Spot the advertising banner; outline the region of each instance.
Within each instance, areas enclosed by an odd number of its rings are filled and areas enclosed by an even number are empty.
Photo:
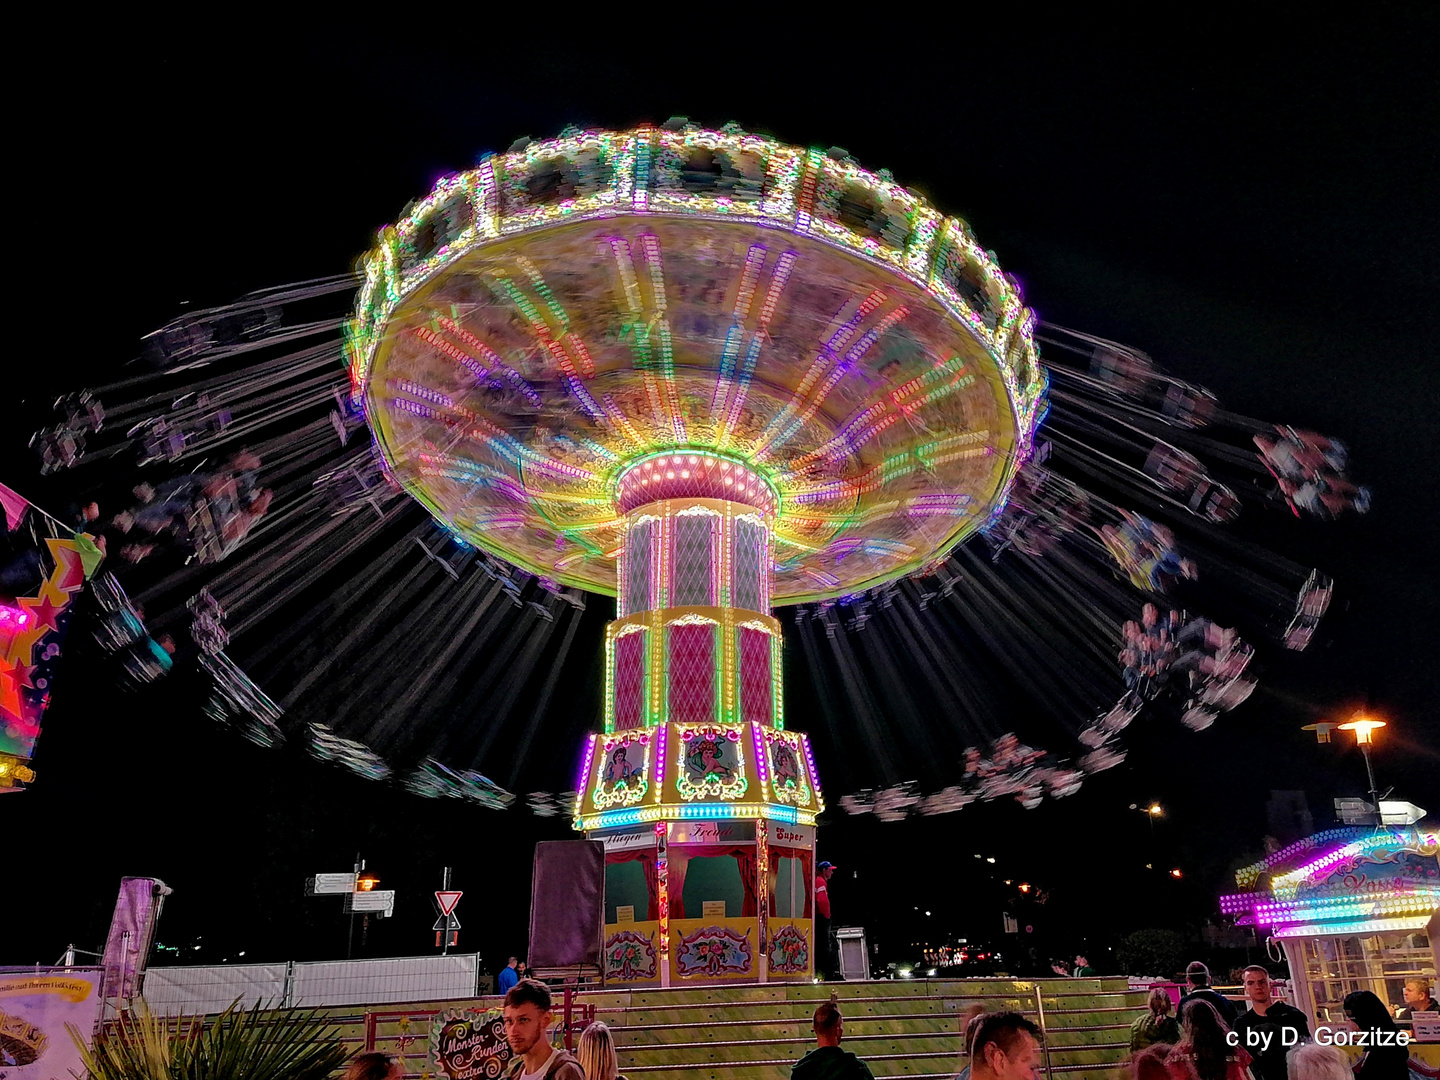
[[[102,1003],[99,969],[67,969],[18,972],[0,971],[0,1075],[7,1080],[73,1080],[73,1076],[85,1075],[83,1064],[66,1026],[73,1025],[87,1041],[94,1031]]]
[[[442,1012],[435,1017],[430,1034],[430,1056],[436,1075],[447,1080],[492,1080],[502,1074],[510,1063],[512,1052],[505,1036],[501,1009],[485,1012]]]

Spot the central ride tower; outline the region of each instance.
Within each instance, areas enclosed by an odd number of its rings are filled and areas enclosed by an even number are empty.
[[[784,727],[781,685],[781,630],[770,611],[772,524],[780,507],[780,493],[764,474],[738,459],[703,450],[651,454],[627,465],[617,478],[615,500],[625,525],[618,565],[618,617],[607,626],[604,731],[589,737],[577,795],[576,826],[607,845],[605,962],[607,982],[670,984],[681,981],[807,979],[814,973],[813,896],[815,820],[823,805],[809,741]]]

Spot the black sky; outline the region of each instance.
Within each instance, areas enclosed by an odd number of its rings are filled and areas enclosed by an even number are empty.
[[[38,80],[25,66],[10,68],[14,349],[0,366],[13,381],[5,481],[43,495],[47,486],[20,452],[39,404],[59,392],[105,379],[136,353],[139,336],[189,305],[221,303],[247,290],[345,270],[379,227],[437,179],[522,136],[549,137],[567,124],[621,127],[681,114],[714,127],[730,120],[789,142],[841,147],[970,221],[1043,318],[1138,345],[1179,376],[1211,387],[1231,410],[1342,436],[1375,493],[1375,510],[1362,520],[1306,529],[1275,523],[1276,546],[1335,575],[1341,587],[1324,639],[1303,655],[1274,657],[1253,700],[1204,733],[1138,732],[1127,765],[1032,813],[1002,804],[894,827],[834,817],[821,843],[844,866],[835,900],[900,944],[927,907],[938,912],[929,928],[995,936],[998,909],[970,856],[994,854],[1002,877],[1045,879],[1055,897],[1044,919],[1060,948],[1145,925],[1188,925],[1211,910],[1228,865],[1258,848],[1270,788],[1304,788],[1321,826],[1332,796],[1361,794],[1364,771],[1353,748],[1319,747],[1297,725],[1367,704],[1393,721],[1377,760],[1383,783],[1422,805],[1440,798],[1440,577],[1436,574],[1437,304],[1440,287],[1440,25],[1432,5],[1381,5],[1321,23],[1304,13],[1211,12],[1046,24],[1037,11],[962,15],[932,28],[916,13],[847,17],[839,34],[812,40],[797,26],[721,41],[633,16],[627,29],[577,29],[558,10],[535,12],[523,34],[506,33],[461,10],[397,13],[392,24],[291,30],[238,18],[224,30],[185,34],[152,25],[66,42],[67,63]],[[282,753],[267,754],[204,725],[177,684],[146,697],[122,697],[74,663],[63,670],[37,761],[43,782],[0,805],[13,856],[0,899],[0,963],[52,961],[67,941],[98,942],[121,873],[156,873],[177,888],[159,937],[200,948],[191,958],[329,958],[345,945],[333,903],[299,897],[304,874],[344,869],[358,847],[402,894],[399,918],[373,932],[372,951],[422,952],[441,864],[455,865],[466,946],[500,957],[523,944],[530,844],[564,825],[419,800]],[[1154,798],[1172,807],[1153,845],[1128,803]],[[1145,861],[1185,866],[1183,882],[1146,883]],[[815,708],[790,658],[791,717]]]

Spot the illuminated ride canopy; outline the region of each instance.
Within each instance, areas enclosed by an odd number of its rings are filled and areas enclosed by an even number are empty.
[[[627,529],[617,486],[629,469],[670,452],[680,495],[687,468],[697,480],[724,465],[744,465],[759,477],[758,489],[731,497],[760,511],[772,541],[770,599],[777,604],[849,595],[914,572],[961,542],[1001,507],[1016,468],[1027,456],[1044,397],[1044,381],[1019,293],[958,219],[944,217],[919,197],[844,160],[745,134],[644,129],[566,137],[486,159],[476,170],[441,182],[364,260],[365,281],[350,332],[351,378],[392,476],[458,536],[542,578],[613,596]]]

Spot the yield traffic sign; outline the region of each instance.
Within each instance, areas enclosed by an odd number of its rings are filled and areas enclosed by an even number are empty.
[[[460,890],[441,890],[434,893],[441,916],[450,916],[464,893]]]

